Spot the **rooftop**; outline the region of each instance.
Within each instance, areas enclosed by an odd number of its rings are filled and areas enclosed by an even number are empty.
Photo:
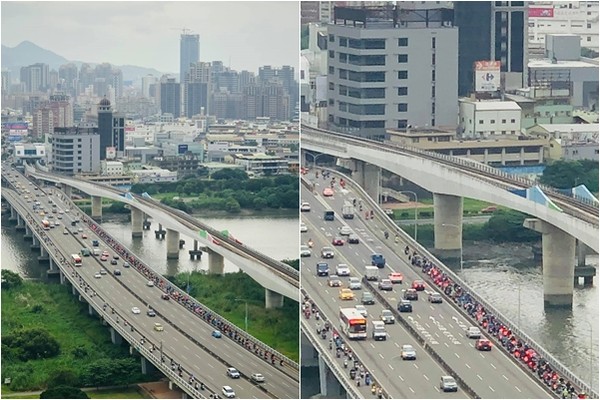
[[[469,98],[461,98],[458,102],[471,103],[475,105],[476,110],[485,111],[510,110],[520,111],[521,107],[517,103],[513,101],[498,101],[494,100],[486,101],[474,101]]]
[[[528,62],[528,68],[592,68],[598,68],[598,64],[593,63],[584,61],[564,61],[560,60],[555,62],[549,59],[533,59]]]
[[[565,132],[584,133],[593,132],[597,133],[599,129],[599,124],[539,124],[538,126],[545,130],[549,132]]]

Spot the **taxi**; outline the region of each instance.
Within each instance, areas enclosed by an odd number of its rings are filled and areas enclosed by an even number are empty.
[[[339,298],[342,300],[354,300],[354,294],[351,289],[347,288],[341,288],[339,292]]]

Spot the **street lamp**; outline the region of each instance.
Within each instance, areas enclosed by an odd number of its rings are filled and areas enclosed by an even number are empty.
[[[245,317],[244,321],[245,325],[245,331],[248,332],[248,301],[245,299],[241,299],[237,298],[234,300],[239,301],[244,301],[245,303]]]
[[[410,191],[404,190],[406,191],[401,191],[398,193],[408,193],[414,195],[415,199],[414,216],[415,221],[414,224],[414,239],[416,243],[417,241],[417,234],[418,230],[417,226],[418,222],[418,210],[417,212],[418,206],[418,198],[416,193],[412,191]]]
[[[594,370],[593,367],[593,327],[590,321],[586,320],[584,320],[580,321],[588,325],[590,332],[590,342],[589,359],[590,367],[589,365],[590,371],[590,381],[589,385],[590,387],[589,391],[593,391]]]
[[[463,267],[463,249],[462,242],[461,240],[460,251],[460,269],[462,273]],[[461,227],[457,225],[453,224],[440,224],[443,226],[448,226],[457,228],[458,231],[460,231]],[[461,237],[462,239],[462,236]]]

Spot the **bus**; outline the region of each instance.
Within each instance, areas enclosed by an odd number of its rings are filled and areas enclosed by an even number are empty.
[[[82,259],[80,255],[78,254],[71,254],[72,260],[75,266],[78,267],[82,266]]]
[[[359,311],[354,308],[340,308],[340,325],[341,329],[349,339],[356,339],[361,340],[367,338],[367,319]]]

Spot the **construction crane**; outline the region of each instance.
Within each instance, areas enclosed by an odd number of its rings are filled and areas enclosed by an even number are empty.
[[[184,27],[182,28],[170,28],[170,30],[174,30],[181,31],[183,35],[193,34],[193,30]]]

